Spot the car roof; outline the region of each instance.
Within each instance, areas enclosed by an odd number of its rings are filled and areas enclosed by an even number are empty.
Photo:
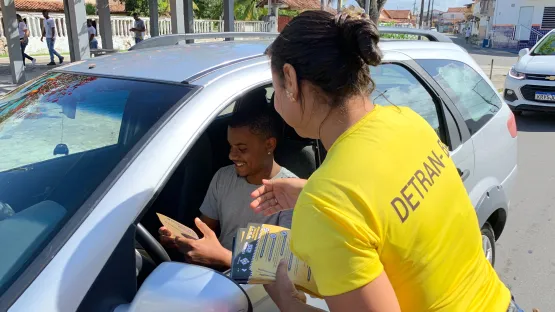
[[[104,76],[151,80],[178,83],[194,81],[199,77],[204,76],[217,69],[223,69],[227,66],[258,58],[264,58],[264,52],[272,40],[239,40],[235,41],[228,41],[197,43],[152,48],[113,54],[73,63],[56,69],[56,71],[90,74]],[[421,41],[384,41],[379,44],[383,52],[394,51],[400,52],[410,57],[423,53],[435,51],[435,53],[448,50],[463,50],[458,46],[452,43]]]

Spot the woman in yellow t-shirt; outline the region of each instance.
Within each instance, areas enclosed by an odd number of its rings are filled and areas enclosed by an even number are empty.
[[[294,18],[266,51],[270,58],[275,92],[275,108],[285,121],[302,136],[321,140],[328,153],[322,165],[307,181],[295,179],[265,181],[265,185],[253,193],[252,209],[269,214],[294,206],[291,242],[292,251],[310,266],[319,292],[325,299],[331,311],[472,311],[505,312],[515,308],[511,295],[483,254],[480,231],[476,214],[447,148],[425,120],[409,108],[377,106],[370,102],[369,95],[373,86],[368,65],[377,66],[381,61],[381,53],[378,47],[379,35],[376,25],[365,16],[334,15],[324,11],[307,11]],[[315,311],[298,299],[295,288],[288,279],[285,267],[280,264],[276,283],[267,287],[268,292],[282,311]]]

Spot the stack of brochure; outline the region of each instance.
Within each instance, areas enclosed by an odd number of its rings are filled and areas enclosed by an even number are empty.
[[[239,284],[268,284],[274,282],[276,278],[276,271],[279,264],[282,259],[287,260],[288,276],[297,288],[315,297],[320,297],[318,290],[309,266],[294,255],[289,248],[290,244],[290,230],[282,227],[272,225],[249,223],[247,227],[239,229],[235,238],[234,242],[231,272],[230,277]]]

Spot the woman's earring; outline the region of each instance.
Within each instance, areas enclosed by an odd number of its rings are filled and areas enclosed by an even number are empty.
[[[293,102],[294,101],[296,100],[294,98],[292,92],[288,91],[286,91],[287,96],[289,100]]]
[[[269,150],[268,155],[271,155],[271,151],[270,152]]]

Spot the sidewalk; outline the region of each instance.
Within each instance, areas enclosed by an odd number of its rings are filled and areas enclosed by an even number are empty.
[[[41,75],[47,71],[56,67],[60,65],[52,66],[46,66],[51,61],[48,55],[44,56],[37,56],[35,57],[37,61],[35,66],[31,65],[30,61],[26,60],[26,65],[25,73],[27,81],[35,78]],[[9,61],[9,57],[0,57],[0,96],[16,88],[18,85],[13,84],[10,70]],[[64,64],[69,63],[70,55],[62,55],[64,58]]]
[[[491,79],[497,90],[503,89],[506,76],[511,67],[518,61],[518,55],[510,51],[496,49],[486,48],[466,43],[464,36],[449,35],[453,42],[459,45],[468,51],[468,53],[472,56],[482,69],[487,76],[489,77],[491,69],[491,63],[493,59],[493,67]]]

